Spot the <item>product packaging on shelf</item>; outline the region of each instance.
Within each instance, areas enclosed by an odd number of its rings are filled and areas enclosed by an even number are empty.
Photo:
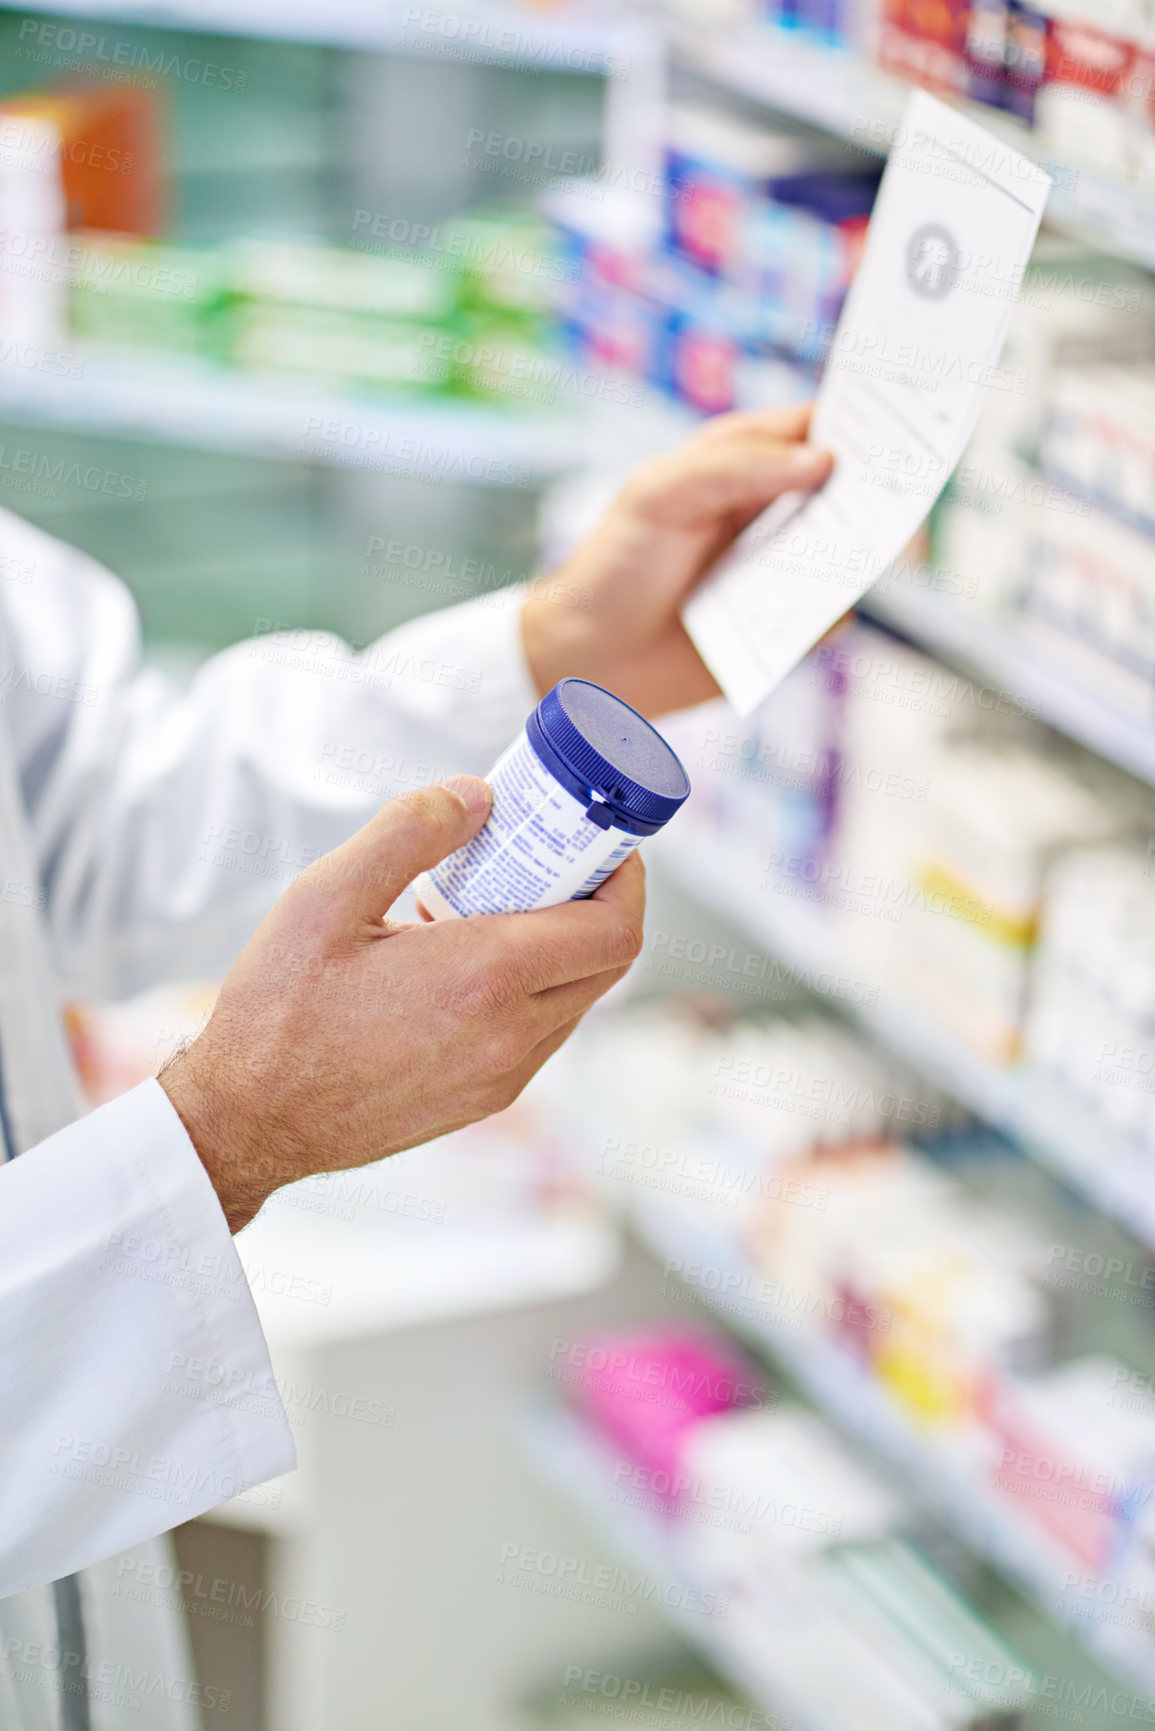
[[[1155,371],[1153,367],[1103,365],[1063,368],[1053,379],[1040,449],[1044,466],[1059,479],[1150,535],[1155,536]]]
[[[1110,0],[1093,6],[1086,0],[1046,0],[1047,34],[1044,76],[1034,103],[1034,123],[1042,145],[1063,154],[1064,159],[1121,179],[1138,178],[1151,125],[1152,27],[1147,9],[1137,0]]]
[[[768,198],[748,214],[737,278],[760,312],[753,329],[754,338],[807,361],[822,359],[860,256],[878,182],[875,171],[813,170],[775,178],[768,188]]]
[[[669,723],[670,737],[684,757],[695,783],[690,809],[691,821],[710,822],[723,836],[728,847],[738,850],[760,870],[794,884],[798,900],[820,899],[840,776],[840,675],[827,660],[812,656],[792,672],[752,717],[738,720],[724,703],[688,712]]]
[[[239,300],[271,306],[299,307],[420,324],[449,321],[456,304],[456,271],[430,268],[427,264],[371,255],[357,250],[300,243],[249,241],[232,248],[228,291]]]
[[[1143,726],[1155,725],[1155,544],[1150,537],[1099,510],[1084,514],[1051,513],[1036,523],[1035,533],[1028,539],[1017,593],[1024,641],[1033,646],[1042,664],[1098,698],[1106,708]]]
[[[1147,1513],[1155,1486],[1155,1397],[1141,1389],[1144,1380],[1110,1357],[1092,1355],[1028,1377],[1007,1380],[992,1390],[987,1418],[999,1446],[993,1459],[992,1476],[997,1488],[1020,1503],[1026,1516],[1053,1533],[1080,1564],[1122,1587],[1131,1575],[1140,1574],[1148,1591],[1154,1578],[1145,1540],[1151,1524]],[[1141,1604],[1137,1592],[1126,1599]]]
[[[696,1020],[680,1008],[610,1019],[588,1031],[577,1056],[600,1081],[616,1131],[605,1139],[593,1176],[627,1207],[660,1201],[667,1218],[730,1239],[740,1234],[759,1203],[782,1197],[790,1207],[822,1213],[829,1200],[824,1169],[799,1166],[816,1146],[847,1147],[862,1139],[934,1129],[942,1120],[942,1105],[935,1092],[849,1030],[825,1018],[777,1016],[764,1020]],[[642,1107],[630,1092],[623,1067],[627,1054],[637,1074],[647,1074],[655,1084],[649,1107]]]
[[[775,177],[797,173],[807,165],[807,145],[799,137],[749,125],[715,110],[685,106],[672,108],[667,118],[667,136],[662,193],[666,246],[707,274],[732,278],[741,265],[748,221],[772,198]]]
[[[27,122],[47,124],[59,139],[59,170],[66,207],[66,227],[71,230],[89,229],[142,236],[157,235],[164,217],[159,124],[156,99],[149,90],[128,81],[33,93],[6,98],[0,106],[0,126],[7,134],[6,144],[19,146],[21,133]]]
[[[687,1521],[687,1550],[700,1577],[755,1589],[762,1570],[810,1560],[832,1546],[881,1539],[900,1523],[902,1502],[818,1417],[799,1407],[785,1406],[773,1411],[730,1411],[700,1419],[683,1438],[679,1462],[691,1493],[685,1498],[692,1515],[702,1508],[733,1514],[731,1519]]]
[[[920,7],[915,0],[880,0],[876,33],[877,55],[880,64],[887,70],[931,90],[956,95],[967,94],[970,82],[967,51],[970,8],[968,0],[946,0],[932,7]]]
[[[634,209],[594,182],[571,187],[547,200],[573,270],[557,287],[557,301],[573,351],[590,367],[631,372],[701,414],[790,400],[813,390],[812,367],[820,358],[855,267],[879,174],[843,146],[741,122],[710,108],[677,105],[666,115],[666,148],[660,194],[661,234],[639,222]]]
[[[1144,523],[1146,478],[1138,457],[1150,412],[1142,400],[1155,336],[1148,282],[1139,272],[1066,243],[1042,242],[1026,277],[1005,352],[1009,376],[1022,389],[991,393],[973,437],[932,518],[931,563],[939,571],[944,606],[964,608],[1018,640],[1043,668],[1054,669],[1105,709],[1144,723],[1153,704],[1148,590],[1152,543]]]
[[[895,981],[906,1002],[924,1006],[953,1036],[991,1062],[1008,1062],[1019,1055],[1026,989],[1037,930],[1045,868],[1061,848],[1109,834],[1118,827],[1119,815],[1080,781],[1036,752],[993,742],[957,742],[944,750],[931,775],[910,882],[918,895],[894,940],[902,950]]]
[[[571,1350],[570,1361],[555,1363],[554,1374],[564,1376],[569,1399],[599,1431],[649,1475],[647,1487],[663,1506],[676,1509],[680,1494],[679,1475],[682,1439],[704,1416],[736,1407],[763,1406],[768,1398],[765,1373],[717,1332],[672,1322],[592,1337]]]
[[[1053,152],[1057,160],[1119,180],[1143,182],[1149,178],[1153,135],[1152,84],[1155,42],[1149,11],[1140,0],[1110,0],[1100,5],[1087,0],[946,0],[935,6],[918,5],[917,0],[878,0],[861,35],[873,45],[874,56],[884,68],[914,83],[1005,111],[1034,129],[1039,148]]]
[[[565,370],[553,345],[543,280],[554,281],[564,262],[544,247],[549,232],[540,225],[477,215],[441,236],[446,250],[432,261],[301,242],[251,240],[218,247],[191,248],[141,242],[131,236],[89,233],[79,238],[71,295],[71,324],[76,335],[93,342],[197,354],[243,367],[404,394],[449,394],[529,407],[554,403],[566,390]]]
[[[1034,123],[1037,95],[1046,75],[1048,24],[1043,7],[1028,0],[1007,0],[1005,51],[1001,106],[1028,125]]]
[[[8,345],[33,344],[53,351],[67,343],[67,294],[65,273],[58,269],[30,270],[24,253],[50,261],[64,250],[67,212],[60,167],[60,134],[50,120],[6,113],[0,108],[0,224],[6,239],[0,258],[0,325]]]
[[[86,341],[159,350],[177,354],[208,354],[214,352],[228,283],[227,262],[219,250],[142,242],[130,237],[87,232],[77,237],[78,259],[70,291],[70,323],[75,336]]]
[[[1048,876],[1041,910],[1039,951],[1033,974],[1025,1037],[1027,1060],[1091,1102],[1104,1121],[1151,1157],[1155,1150],[1155,916],[1155,872],[1149,843],[1075,850],[1058,861]]]
[[[666,1250],[667,1264],[741,1330],[788,1344],[788,1358],[815,1363],[815,1386],[835,1389],[843,1417],[861,1409],[868,1432],[881,1421],[879,1403],[927,1454],[998,1495],[1026,1545],[1057,1539],[1074,1583],[1089,1569],[1155,1573],[1154,1523],[1146,1512],[1155,1482],[1155,1403],[1146,1379],[1117,1358],[1071,1357],[1070,1341],[1086,1337],[1079,1313],[1098,1296],[1094,1272],[1108,1266],[1141,1303],[1148,1276],[1140,1257],[1109,1262],[1108,1244],[1075,1253],[1075,1276],[1068,1276],[1069,1216],[1038,1179],[1024,1192],[1022,1161],[970,1134],[944,1130],[936,1104],[915,1081],[871,1072],[863,1043],[823,1021],[726,1019],[650,1007],[608,1017],[589,1055],[613,1130],[599,1161]],[[682,1477],[687,1554],[696,1571],[733,1590],[827,1546],[834,1534],[817,1520],[799,1533],[756,1521],[739,1529],[699,1530],[732,1479],[750,1499],[767,1491],[771,1469],[786,1485],[792,1420],[778,1438],[774,1401],[744,1401],[759,1411],[698,1413],[678,1431],[662,1470]],[[1072,1513],[1045,1490],[1075,1474],[1096,1492]],[[630,1376],[644,1385],[659,1375],[629,1352]],[[581,1375],[607,1369],[610,1346],[600,1339],[601,1358]],[[868,1540],[848,1527],[840,1541]],[[807,1506],[840,1509],[810,1495]],[[814,1472],[828,1454],[814,1446]]]
[[[880,631],[859,624],[816,651],[811,661],[839,691],[838,724],[831,744],[839,766],[823,871],[809,893],[828,923],[834,945],[844,964],[882,993],[893,988],[906,923],[925,893],[917,887],[914,862],[933,774],[947,736],[974,713],[975,686],[924,655]],[[787,859],[770,888],[794,899],[799,893],[792,862]]]
[[[1041,1286],[1049,1246],[1044,1232],[967,1192],[955,1177],[906,1146],[864,1144],[844,1150],[818,1151],[793,1168],[792,1177],[825,1186],[829,1199],[821,1214],[787,1206],[781,1197],[768,1199],[755,1221],[751,1240],[758,1263],[791,1293],[807,1295],[805,1326],[837,1345],[877,1381],[915,1425],[966,1434],[973,1425],[990,1381],[1021,1365],[1041,1362],[1052,1343],[1061,1306]]]
[[[1013,1728],[1020,1725],[1031,1703],[1034,1680],[1020,1657],[914,1546],[893,1537],[883,1541],[833,1550],[823,1562],[822,1580],[840,1616],[870,1651],[879,1652],[912,1690],[945,1705],[945,1717],[956,1726]]]
[[[689,821],[732,850],[776,922],[795,929],[817,953],[828,949],[874,994],[909,1016],[927,1014],[938,1029],[990,1063],[1012,1063],[1019,1055],[1046,873],[1065,850],[1130,832],[1149,808],[1141,790],[1072,749],[1036,745],[1027,709],[1015,693],[985,687],[873,627],[860,623],[814,653],[755,717],[739,724],[721,710],[680,718],[674,735],[696,779]],[[1086,583],[1077,596],[1040,563],[1021,574],[1023,630],[1042,652],[1063,631],[1070,643],[1068,662],[1090,689],[1092,657],[1104,690],[1112,683],[1107,651],[1132,670],[1129,698],[1135,716],[1148,716],[1145,650],[1151,639],[1146,567],[1138,550],[1124,577],[1106,569],[1112,547],[1132,533],[1113,526],[1085,549],[1103,573],[1097,598]],[[1065,547],[1076,546],[1075,529],[1094,520],[1074,517]],[[1055,510],[1053,529],[1069,519]]]
[[[859,0],[766,0],[765,13],[779,27],[797,32],[806,38],[823,45],[841,46],[856,42],[863,20],[864,7]]]
[[[569,1358],[583,1367],[575,1401],[594,1438],[603,1444],[602,1463],[610,1496],[660,1525],[659,1554],[671,1557],[678,1594],[704,1612],[726,1617],[731,1647],[756,1641],[758,1675],[784,1712],[799,1703],[838,1731],[854,1726],[903,1731],[934,1724],[946,1731],[1009,1731],[1029,1698],[1029,1672],[1020,1658],[906,1533],[916,1524],[906,1502],[815,1414],[775,1399],[716,1398],[742,1377],[759,1377],[719,1335],[656,1324],[568,1343]]]

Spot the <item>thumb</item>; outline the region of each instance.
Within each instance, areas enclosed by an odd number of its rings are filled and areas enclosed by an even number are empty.
[[[307,883],[325,896],[328,917],[351,930],[358,926],[379,927],[388,909],[413,879],[471,840],[488,818],[493,798],[487,782],[475,776],[460,775],[430,787],[405,793],[385,804],[356,834],[303,873],[295,888]]]

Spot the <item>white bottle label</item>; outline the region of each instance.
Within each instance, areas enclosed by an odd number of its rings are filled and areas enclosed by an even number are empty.
[[[589,896],[642,840],[616,827],[602,828],[585,815],[589,804],[578,800],[556,781],[534,751],[524,730],[497,762],[487,778],[494,794],[491,815],[477,837],[417,880],[416,894],[429,913],[438,916],[527,911]]]

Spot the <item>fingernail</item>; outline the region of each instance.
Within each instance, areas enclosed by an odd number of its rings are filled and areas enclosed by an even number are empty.
[[[441,785],[458,796],[470,812],[477,813],[487,811],[492,803],[492,793],[487,783],[479,777],[467,775],[457,775],[445,780]]]
[[[793,473],[811,472],[828,458],[831,454],[819,447],[807,445],[798,445],[791,450],[787,459],[787,469]]]

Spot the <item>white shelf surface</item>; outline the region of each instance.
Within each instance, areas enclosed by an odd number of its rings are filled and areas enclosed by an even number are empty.
[[[272,1205],[237,1238],[237,1246],[270,1347],[277,1353],[309,1350],[460,1317],[477,1315],[597,1291],[614,1277],[620,1258],[619,1233],[611,1221],[597,1214],[559,1215],[555,1218],[482,1220],[457,1228],[440,1225],[404,1231],[381,1223],[378,1229]]]
[[[568,72],[601,73],[625,55],[642,28],[636,21],[609,16],[547,15],[522,7],[472,3],[461,7],[414,6],[394,0],[332,0],[322,7],[305,0],[44,0],[37,12],[97,22],[297,42],[357,50],[375,50],[438,56],[465,63],[507,64]],[[0,0],[8,10],[21,11],[11,0]]]
[[[347,392],[280,375],[255,373],[167,353],[76,349],[84,369],[78,378],[52,375],[10,365],[0,366],[0,421],[137,438],[240,454],[292,459],[386,474],[405,473],[484,483],[515,485],[574,466],[585,450],[581,418],[563,410],[538,413],[465,402],[400,399]]]
[[[918,1501],[939,1516],[964,1542],[1025,1591],[1049,1617],[1061,1617],[1065,1582],[1083,1573],[1080,1563],[1042,1528],[1022,1517],[1013,1504],[980,1476],[966,1448],[917,1430],[881,1387],[845,1352],[816,1332],[799,1328],[758,1301],[729,1301],[695,1284],[687,1290],[699,1293],[733,1329],[769,1352],[817,1407],[849,1435],[892,1464]],[[634,1203],[634,1221],[640,1236],[659,1260],[707,1266],[729,1293],[758,1290],[762,1275],[727,1240],[688,1226],[686,1218],[650,1196]],[[1155,1641],[1128,1630],[1071,1615],[1067,1625],[1099,1661],[1148,1693],[1155,1687]]]
[[[887,1000],[881,993],[875,1004],[853,1003],[841,996],[833,1001],[881,1043],[975,1115],[1014,1140],[1031,1157],[1146,1244],[1155,1248],[1155,1162],[1101,1119],[1089,1104],[1063,1087],[1057,1078],[1021,1067],[1000,1067],[986,1062],[937,1025],[924,1010]],[[847,958],[836,955],[832,931],[819,906],[758,890],[764,868],[751,850],[744,852],[731,833],[723,837],[687,820],[650,842],[649,854],[689,895],[741,928],[807,982],[847,973]]]
[[[1147,782],[1155,785],[1155,721],[1148,725],[1109,708],[1096,695],[1077,686],[1016,635],[1013,620],[992,619],[912,584],[891,580],[866,593],[861,608],[868,616],[903,632],[927,650],[952,661],[968,673],[1007,692],[1049,725]]]
[[[681,63],[735,91],[828,132],[869,152],[884,153],[889,132],[897,122],[912,86],[849,51],[808,42],[795,33],[757,24],[725,32],[683,27],[673,33],[673,48]],[[1071,235],[1149,268],[1155,268],[1155,194],[1084,166],[1060,163],[1022,123],[985,105],[967,102],[961,105],[977,122],[1056,174],[1045,220]]]

